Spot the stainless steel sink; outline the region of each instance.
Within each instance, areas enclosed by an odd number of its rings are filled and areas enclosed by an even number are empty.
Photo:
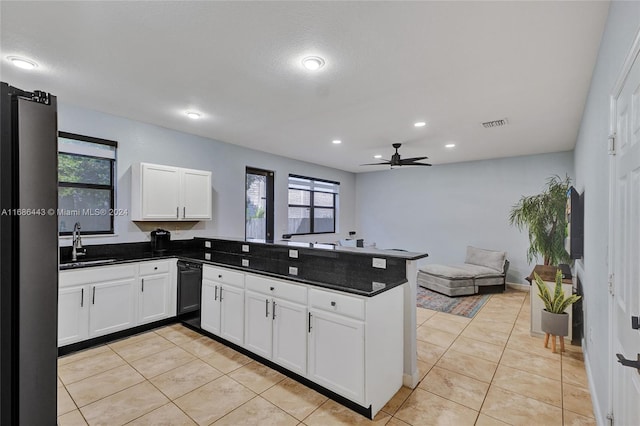
[[[118,259],[101,259],[99,260],[77,261],[76,262],[62,263],[60,265],[60,269],[67,269],[80,267],[112,263],[118,261]]]

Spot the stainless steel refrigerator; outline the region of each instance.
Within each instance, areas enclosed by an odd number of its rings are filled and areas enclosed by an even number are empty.
[[[2,82],[0,104],[0,425],[56,425],[57,403],[57,307],[58,285],[58,238],[56,212],[57,206],[57,104],[56,97],[40,91],[29,92],[18,89]]]

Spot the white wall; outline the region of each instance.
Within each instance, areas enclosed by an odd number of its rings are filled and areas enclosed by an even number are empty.
[[[584,352],[591,379],[591,392],[598,424],[606,424],[606,415],[609,410],[609,380],[608,373],[610,358],[608,343],[609,328],[607,248],[608,244],[609,160],[607,152],[607,140],[609,132],[609,100],[613,87],[634,39],[640,28],[640,2],[612,1],[595,68],[575,150],[576,189],[585,194],[585,235],[584,260],[576,262],[576,271],[582,282],[584,294],[585,336]]]
[[[289,173],[340,181],[340,205],[338,221],[338,235],[330,234],[294,238],[299,240],[316,241],[333,241],[347,236],[354,227],[355,174],[241,147],[132,120],[77,107],[59,102],[58,122],[59,130],[79,134],[118,141],[117,162],[117,185],[116,208],[130,209],[131,164],[138,162],[147,162],[212,171],[213,201],[213,220],[193,223],[166,222],[134,223],[127,216],[115,218],[115,237],[82,237],[85,245],[149,241],[149,232],[159,226],[172,231],[172,239],[189,239],[195,236],[211,236],[244,237],[245,167],[250,166],[275,171],[275,215],[274,229],[276,240],[287,231],[287,181]],[[70,245],[69,239],[61,239],[61,245]]]
[[[573,156],[571,152],[559,153],[450,164],[426,168],[412,167],[358,174],[356,180],[356,224],[359,236],[376,243],[378,248],[397,248],[429,253],[429,257],[419,263],[464,263],[466,246],[471,245],[483,248],[507,251],[511,265],[507,281],[524,284],[524,278],[530,274],[532,266],[527,263],[528,236],[525,230],[521,232],[509,225],[508,218],[511,207],[524,195],[535,195],[544,188],[547,178],[553,175],[573,176]]]

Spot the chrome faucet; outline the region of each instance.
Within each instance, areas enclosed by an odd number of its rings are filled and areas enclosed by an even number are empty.
[[[81,238],[80,232],[81,226],[79,222],[76,222],[73,231],[72,235],[73,239],[72,244],[72,261],[77,261],[77,256],[82,256],[86,254],[86,249],[83,248]]]

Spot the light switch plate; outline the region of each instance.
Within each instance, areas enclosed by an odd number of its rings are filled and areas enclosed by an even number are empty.
[[[247,245],[242,245],[242,252],[249,252],[249,246]]]
[[[372,257],[372,265],[374,268],[385,269],[386,269],[386,259],[382,258],[378,258],[374,257],[373,259]]]
[[[211,241],[205,241],[204,244],[205,248],[211,248]]]
[[[298,268],[296,267],[290,266],[289,269],[289,274],[292,275],[298,275]]]
[[[292,258],[298,258],[298,250],[289,249],[289,257]]]
[[[242,259],[242,266],[245,267],[249,267],[249,259]]]

